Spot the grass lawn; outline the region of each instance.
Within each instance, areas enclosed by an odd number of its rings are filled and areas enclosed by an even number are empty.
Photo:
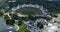
[[[24,32],[26,29],[26,25],[24,24],[23,23],[20,27],[18,32]]]
[[[3,14],[2,18],[4,23],[5,23],[4,16]]]

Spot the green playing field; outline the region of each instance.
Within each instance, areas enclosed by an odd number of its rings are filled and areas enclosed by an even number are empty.
[[[21,8],[16,11],[18,12],[22,12],[22,14],[31,14],[32,15],[37,14],[41,14],[42,13],[40,9],[35,8],[31,7],[23,7],[25,8]]]

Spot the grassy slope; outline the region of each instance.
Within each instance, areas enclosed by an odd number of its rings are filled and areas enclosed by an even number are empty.
[[[23,23],[20,27],[18,32],[24,32],[26,29],[26,25],[24,24]]]

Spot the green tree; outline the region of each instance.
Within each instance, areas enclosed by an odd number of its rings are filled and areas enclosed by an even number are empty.
[[[4,20],[5,20],[9,19],[8,15],[4,15]]]
[[[3,8],[7,6],[7,2],[9,1],[6,0],[0,0],[0,8]]]
[[[5,20],[7,25],[14,25],[15,22],[14,19],[10,19],[8,15],[4,15],[4,20]]]
[[[0,16],[3,16],[4,13],[2,12],[4,11],[0,11]]]
[[[44,27],[42,22],[38,22],[37,26],[41,29],[44,28]]]
[[[28,17],[29,19],[33,19],[34,17],[33,16],[29,14]]]
[[[19,26],[23,23],[21,18],[19,18],[18,21],[18,26]]]
[[[14,13],[15,14],[10,14],[12,18],[12,19],[17,20],[18,20],[18,15]]]
[[[7,25],[14,25],[15,22],[14,19],[7,19],[6,22]]]
[[[3,10],[4,12],[5,10],[4,9],[0,9],[0,16],[3,16],[4,14]]]
[[[25,32],[30,32],[30,31],[26,29]]]

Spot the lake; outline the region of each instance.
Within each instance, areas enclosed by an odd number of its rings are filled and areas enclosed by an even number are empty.
[[[10,31],[15,32],[17,28],[16,26],[11,26],[13,27],[6,25],[3,21],[1,16],[0,19],[0,31],[3,32],[9,32]],[[9,28],[10,27],[12,28]]]

